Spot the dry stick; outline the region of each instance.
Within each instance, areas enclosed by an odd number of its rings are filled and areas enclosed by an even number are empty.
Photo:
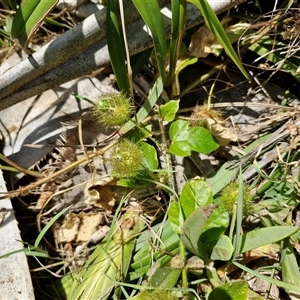
[[[123,0],[119,0],[120,12],[121,21],[123,37],[124,39],[125,50],[127,63],[127,69],[130,88],[130,93],[132,98],[132,100],[134,96],[132,78],[132,70],[130,62],[130,57],[129,50],[126,33],[125,20],[124,13]]]
[[[132,74],[132,70],[130,62],[130,55],[129,50],[126,33],[125,20],[124,13],[123,0],[119,0],[120,13],[122,28],[124,43],[126,56],[127,64],[127,72],[129,83],[130,92],[131,98],[132,106],[135,107],[134,98],[133,81]],[[138,121],[136,111],[137,110],[133,109],[134,117],[137,124]]]
[[[232,107],[262,107],[278,109],[292,111],[299,112],[299,109],[296,107],[291,107],[273,104],[263,103],[243,102],[224,102],[222,103],[214,103],[210,104],[211,107],[216,108],[220,108],[227,107],[225,108]],[[180,113],[192,111],[195,109],[193,108],[186,108],[184,109],[180,109],[178,112]]]
[[[56,172],[47,177],[41,179],[37,181],[32,183],[25,187],[21,187],[17,190],[6,193],[5,194],[5,195],[0,197],[0,200],[3,200],[7,198],[13,198],[15,197],[28,195],[33,189],[51,180],[75,168],[81,164],[84,163],[90,159],[94,158],[98,156],[103,156],[105,152],[117,144],[118,140],[115,140],[110,144],[102,149],[96,152],[88,153],[87,156],[83,157],[83,158]]]
[[[262,151],[271,146],[277,143],[290,135],[290,131],[288,127],[288,124],[290,124],[290,121],[288,121],[278,129],[263,143],[260,146]],[[254,159],[258,152],[257,148],[250,152],[240,159],[236,160],[230,162],[232,167],[239,165],[242,166],[251,160]],[[300,117],[298,117],[293,123],[296,127],[300,125]]]

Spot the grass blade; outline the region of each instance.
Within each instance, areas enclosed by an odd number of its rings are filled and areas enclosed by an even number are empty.
[[[235,261],[235,262],[232,263],[244,271],[248,273],[266,281],[279,287],[293,291],[300,292],[300,288],[299,286],[295,286],[289,283],[273,279],[273,278],[263,275],[258,272],[251,269]]]
[[[124,281],[127,274],[131,258],[135,243],[135,235],[143,228],[144,223],[138,213],[133,210],[128,210],[119,221],[115,223],[112,229],[112,235],[107,237],[95,250],[88,261],[86,266],[79,275],[79,283],[78,285],[75,278],[74,282],[75,286],[69,294],[70,299],[107,299],[114,288],[118,287],[117,281]]]
[[[239,183],[238,200],[236,214],[236,237],[233,244],[234,248],[233,258],[234,258],[239,254],[240,246],[241,232],[242,228],[243,210],[243,197],[244,199],[243,190],[243,177],[241,166],[240,168],[239,179]]]
[[[223,47],[228,56],[232,59],[232,60],[240,70],[245,77],[245,78],[250,79],[249,75],[243,66],[239,58],[233,48],[228,38],[226,33],[223,28],[219,20],[214,12],[206,0],[188,0],[188,2],[190,2],[196,6],[200,11],[204,19],[207,26],[216,37],[219,42]]]
[[[69,210],[70,206],[68,206],[53,217],[41,231],[38,236],[36,240],[35,239],[34,247],[36,247],[37,248],[40,242],[46,233],[50,228],[63,214]]]
[[[158,77],[152,88],[149,93],[148,97],[143,105],[138,112],[136,116],[139,123],[143,121],[148,115],[155,104],[160,95],[163,90],[163,85],[162,78]],[[120,130],[120,134],[125,134],[135,126],[135,124],[133,120],[129,120],[128,122],[124,124]]]
[[[59,0],[23,0],[17,11],[12,24],[11,33],[12,38],[18,39],[23,49],[26,50],[28,46],[30,38],[42,22],[47,15],[54,7]]]
[[[130,97],[130,87],[128,77],[125,57],[124,53],[124,49],[119,27],[118,20],[116,13],[115,0],[108,0],[107,3],[107,43],[112,66],[120,91],[124,93],[128,97]]]
[[[157,1],[149,1],[133,0],[133,2],[143,19],[146,24],[149,28],[151,32],[153,38],[156,57],[157,61],[158,69],[163,80],[164,74],[165,65],[166,49],[166,39],[165,28],[162,16]]]

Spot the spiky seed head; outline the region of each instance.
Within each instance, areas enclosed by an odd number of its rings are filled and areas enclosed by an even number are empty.
[[[124,139],[117,145],[112,154],[109,160],[111,164],[113,172],[117,177],[123,178],[134,177],[140,171],[144,170],[143,159],[143,153],[141,149],[138,145],[127,139]]]
[[[131,99],[127,97],[122,93],[118,94],[109,94],[101,96],[96,102],[92,112],[95,121],[101,124],[106,128],[118,126],[122,125],[130,118],[132,111]]]
[[[217,122],[222,121],[222,113],[219,111],[212,109],[208,109],[208,107],[206,103],[205,105],[199,106],[195,106],[192,113],[190,117],[190,122],[191,126],[198,126],[207,127],[207,120],[208,118],[213,119]]]
[[[237,203],[238,199],[239,189],[239,183],[237,182],[232,182],[224,188],[222,192],[220,198],[219,196],[220,205],[224,210],[230,213],[232,212],[234,204]],[[243,186],[243,209],[245,214],[248,214],[250,209],[251,201],[251,197],[250,193],[251,189],[248,185],[244,183]]]

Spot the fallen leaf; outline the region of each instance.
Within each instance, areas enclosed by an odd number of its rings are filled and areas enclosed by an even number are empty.
[[[206,25],[204,25],[192,36],[191,41],[189,48],[189,54],[198,58],[204,57],[203,58],[207,57],[211,53],[215,55],[215,56],[219,56],[223,50],[223,47],[218,41],[214,34],[210,31]],[[221,24],[222,24],[228,37],[230,42],[233,43],[237,41],[244,32],[251,26],[247,23],[242,23],[242,22],[229,26],[228,24],[230,21],[232,19],[226,16],[221,20]]]
[[[77,215],[73,213],[68,213],[65,217],[63,222],[59,229],[55,232],[55,236],[59,243],[66,243],[74,241],[77,235],[80,223],[81,222]]]
[[[59,243],[82,242],[87,242],[92,240],[94,234],[98,231],[100,226],[104,220],[103,214],[98,212],[94,213],[95,212],[84,213],[86,212],[80,212],[79,214],[71,213],[67,214],[58,230],[55,231],[55,237]]]
[[[212,118],[207,118],[206,121],[207,128],[213,135],[218,141],[221,146],[223,146],[228,145],[231,141],[236,142],[237,140],[237,135],[233,133],[220,122],[219,122]]]
[[[116,202],[116,198],[115,200],[116,194],[111,189],[110,185],[115,185],[117,181],[115,178],[108,176],[103,176],[105,177],[100,177],[91,179],[86,185],[84,192],[85,198],[85,203],[89,205],[92,205],[103,208],[107,212],[111,213],[112,210]]]
[[[90,212],[88,213],[82,212],[78,213],[78,217],[81,221],[76,239],[76,242],[83,242],[90,241],[94,233],[99,229],[99,225],[103,223],[103,218],[104,220],[103,214],[96,212],[98,213],[94,213]]]

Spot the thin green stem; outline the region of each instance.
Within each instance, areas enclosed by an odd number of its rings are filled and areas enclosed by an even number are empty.
[[[217,76],[214,80],[212,85],[211,86],[208,97],[207,105],[207,109],[210,110],[211,106],[211,100],[213,92],[213,91],[215,88],[216,82],[220,74],[220,70],[219,69],[219,74]]]
[[[214,262],[213,261],[209,261],[205,263],[206,270],[206,274],[209,280],[209,281],[213,287],[216,287],[220,285],[220,281],[217,274],[216,270],[214,266]]]
[[[184,32],[184,27],[186,15],[186,0],[180,0],[179,6],[177,2],[177,0],[176,1],[172,1],[172,25],[171,29],[172,37],[171,41],[170,50],[169,82],[168,83],[170,87],[174,81],[176,65],[180,54],[180,49]]]
[[[128,45],[127,41],[125,21],[123,4],[123,0],[119,0],[120,14],[121,18],[122,30],[124,41],[126,58],[127,62],[127,72],[129,84],[130,94],[132,103],[132,107],[135,107],[134,98],[133,85],[132,70],[130,62],[130,57]],[[138,122],[137,118],[136,111],[137,110],[133,109],[134,116],[136,123]]]
[[[207,80],[213,75],[217,72],[223,69],[226,65],[224,64],[220,64],[218,65],[217,65],[211,70],[207,73],[203,75],[197,80],[189,86],[183,91],[182,91],[178,97],[175,98],[179,99],[182,98],[184,95],[188,93],[198,85],[206,81]]]
[[[187,272],[186,268],[183,268],[182,271],[182,286],[184,290],[188,289],[188,283]],[[180,255],[182,259],[184,262],[185,264],[186,258],[185,248],[182,242],[180,240]]]

